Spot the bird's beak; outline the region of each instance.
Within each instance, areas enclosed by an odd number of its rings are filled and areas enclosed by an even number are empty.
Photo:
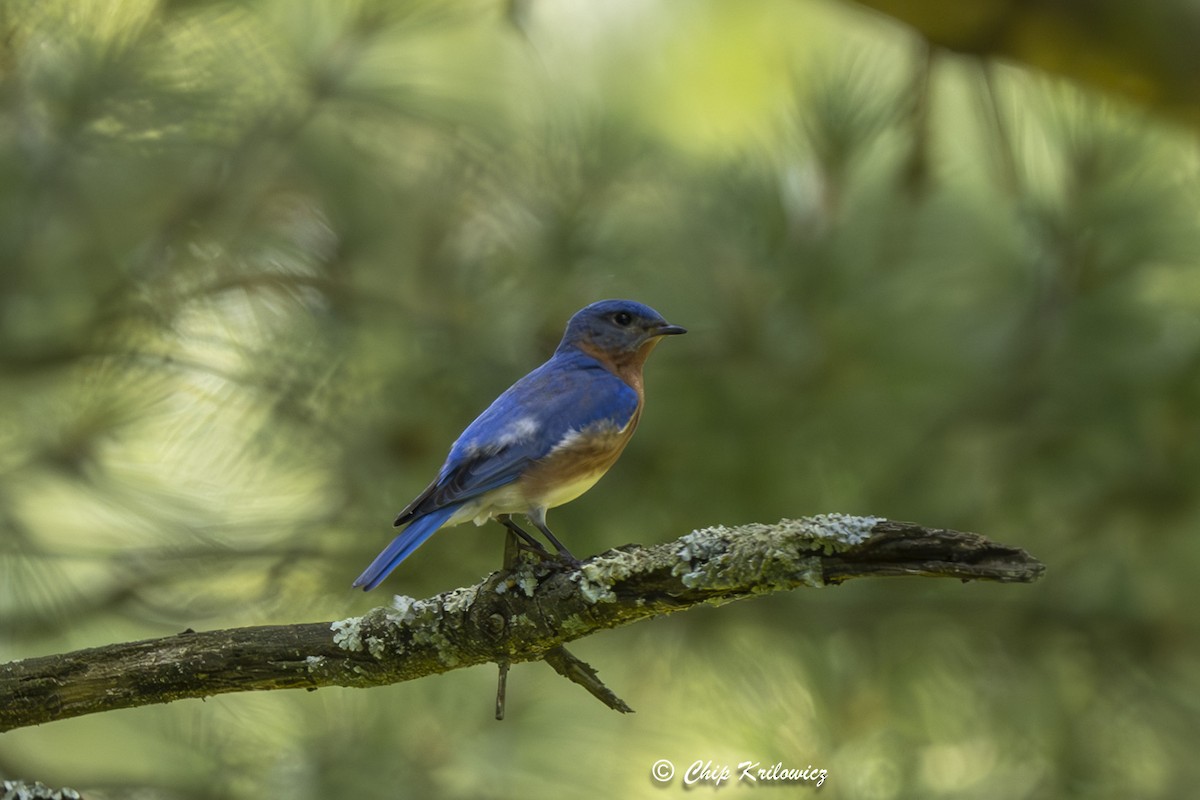
[[[679,335],[687,333],[687,330],[681,326],[668,324],[664,324],[654,328],[652,332],[654,336],[658,336]]]

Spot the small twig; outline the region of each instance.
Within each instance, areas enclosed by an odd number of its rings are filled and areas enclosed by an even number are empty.
[[[559,674],[584,688],[608,707],[622,713],[634,713],[634,710],[604,684],[600,679],[595,669],[569,652],[565,647],[559,646],[546,653],[544,659]]]
[[[498,661],[498,677],[496,697],[495,715],[495,719],[499,721],[504,719],[506,708],[506,699],[507,677],[510,666],[509,662],[505,660]]]

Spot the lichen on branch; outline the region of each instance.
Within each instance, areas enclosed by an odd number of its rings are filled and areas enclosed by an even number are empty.
[[[575,568],[556,561],[520,562],[477,583],[420,600],[402,596],[359,617],[329,622],[227,629],[118,644],[0,665],[0,731],[98,712],[239,691],[336,686],[370,687],[400,682],[478,664],[543,660],[617,711],[630,709],[599,681],[594,670],[565,651],[565,644],[593,633],[706,604],[715,605],[792,588],[835,585],[855,577],[918,576],[1028,583],[1039,578],[1045,567],[1023,550],[993,542],[980,535],[870,517],[829,514],[776,523],[709,527],[655,546],[629,545],[594,556]]]

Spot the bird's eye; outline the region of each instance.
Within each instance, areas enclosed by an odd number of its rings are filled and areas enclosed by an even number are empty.
[[[618,311],[611,316],[614,323],[621,327],[627,327],[632,323],[633,319],[632,315],[626,311]]]

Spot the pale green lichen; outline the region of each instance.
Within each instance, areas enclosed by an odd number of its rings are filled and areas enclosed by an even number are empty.
[[[431,645],[437,653],[438,660],[447,666],[452,667],[458,664],[460,660],[453,652],[454,648],[450,639],[442,632],[436,623],[413,629],[412,643],[422,645]]]
[[[690,562],[708,559],[717,552],[724,552],[723,539],[730,535],[738,535],[746,529],[754,526],[748,525],[740,528],[732,529],[722,526],[717,526],[693,531],[679,538],[682,545],[676,552],[677,557],[683,562]],[[677,570],[673,574],[680,574]]]
[[[792,520],[782,519],[778,525],[785,527],[791,535],[802,534],[810,539],[825,544],[824,553],[841,552],[861,543],[870,537],[875,526],[887,519],[871,516],[860,516],[837,513],[830,513]]]
[[[311,655],[306,657],[306,666],[309,673],[315,672],[321,669],[325,666],[325,657]]]
[[[403,625],[413,618],[422,601],[415,601],[409,597],[398,595],[393,598],[392,609],[378,608],[361,617],[350,618],[333,622],[330,627],[333,632],[333,642],[343,649],[353,652],[361,652],[365,650],[378,660],[387,654],[389,646],[398,649],[399,643],[390,643],[386,638],[369,633],[378,629],[381,618],[395,625]],[[310,661],[310,670],[314,667]]]
[[[474,586],[457,589],[444,595],[442,602],[443,607],[447,613],[456,614],[467,611],[475,601],[477,592]]]
[[[386,636],[374,637],[368,636],[365,640],[368,651],[375,657],[380,659],[389,654],[404,652],[406,643],[418,646],[430,646],[436,651],[438,659],[448,667],[454,667],[461,659],[454,653],[455,645],[443,630],[443,618],[448,614],[463,614],[469,609],[477,597],[477,590],[473,587],[464,587],[429,599],[419,600],[399,594],[393,598],[391,609],[381,609],[371,613],[383,612],[385,620],[397,629],[406,629],[407,635],[396,629]]]
[[[721,525],[694,531],[680,539],[684,544],[677,553],[679,557],[688,560],[709,557],[713,548],[724,550],[721,541],[730,537],[786,540],[791,542],[808,541],[825,554],[842,552],[865,541],[878,523],[887,521],[878,517],[830,513],[795,519],[782,519],[776,524],[751,523],[731,528]]]
[[[343,649],[354,652],[359,652],[363,650],[363,644],[361,631],[362,617],[355,617],[333,622],[330,627],[333,632],[333,642]]]
[[[80,800],[81,796],[76,790],[70,788],[52,789],[39,782],[29,783],[22,781],[16,781],[4,780],[0,785],[0,797],[4,800]]]
[[[387,654],[387,643],[383,638],[372,636],[366,636],[364,639],[367,649],[371,656],[377,659],[381,659]]]
[[[398,626],[410,626],[415,623],[440,617],[444,606],[444,596],[418,600],[408,596],[395,595],[392,602],[392,609],[386,613],[386,621]],[[458,594],[457,590],[447,596]]]
[[[580,567],[576,580],[579,586],[581,595],[591,604],[603,602],[615,602],[617,598],[611,588],[617,583],[628,578],[644,564],[636,555],[622,551],[615,551],[602,557],[584,564]]]
[[[835,514],[825,514],[793,520],[785,519],[773,525],[754,523],[732,528],[719,526],[698,530],[684,536],[675,554],[678,560],[671,570],[687,588],[716,589],[752,587],[752,591],[763,592],[800,582],[813,586],[824,586],[819,555],[845,551],[867,539],[880,518]]]
[[[402,624],[411,621],[414,615],[414,609],[420,601],[409,596],[403,595],[393,595],[391,606],[395,613],[388,613],[388,619],[397,624]]]
[[[531,563],[522,561],[513,569],[509,573],[504,581],[499,582],[495,588],[496,594],[504,594],[514,588],[519,588],[528,597],[533,597],[539,583],[538,578]]]

